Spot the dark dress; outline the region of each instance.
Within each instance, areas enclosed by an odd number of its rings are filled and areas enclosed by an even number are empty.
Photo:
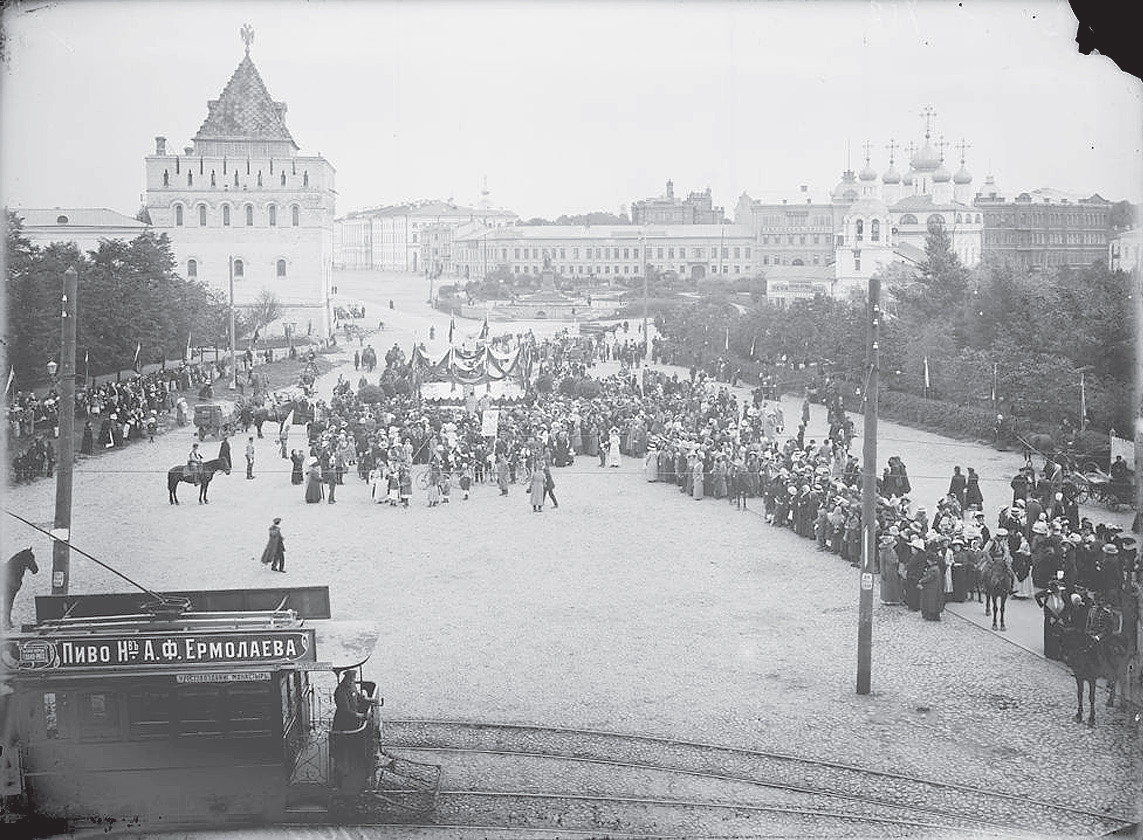
[[[303,481],[303,474],[304,456],[301,452],[296,452],[290,456],[292,462],[291,483],[294,485],[300,485]]]
[[[938,563],[931,563],[927,568],[919,583],[921,588],[920,593],[920,609],[924,619],[932,621],[939,621],[944,602],[944,577]]]

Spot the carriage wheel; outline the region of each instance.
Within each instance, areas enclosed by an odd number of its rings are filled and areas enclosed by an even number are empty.
[[[1095,471],[1104,472],[1097,461],[1085,461],[1081,467],[1081,472],[1087,473],[1090,472]]]

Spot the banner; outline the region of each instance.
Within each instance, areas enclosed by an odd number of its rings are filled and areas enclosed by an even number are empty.
[[[1135,471],[1135,449],[1134,442],[1113,435],[1110,437],[1111,451],[1110,460],[1114,463],[1116,456],[1121,456],[1131,470]]]
[[[485,409],[482,414],[482,425],[481,434],[485,437],[495,437],[498,431],[500,409]]]

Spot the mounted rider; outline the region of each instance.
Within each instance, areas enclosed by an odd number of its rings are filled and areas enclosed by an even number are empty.
[[[199,442],[194,442],[188,455],[187,464],[187,474],[191,481],[196,486],[200,484],[201,476],[203,471],[204,459],[202,454],[199,449]]]

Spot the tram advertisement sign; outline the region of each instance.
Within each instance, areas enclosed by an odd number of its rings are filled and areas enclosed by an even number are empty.
[[[17,667],[22,670],[60,670],[181,665],[214,665],[236,663],[268,663],[312,662],[315,658],[314,630],[268,631],[238,633],[180,634],[131,634],[118,638],[82,636],[27,639],[18,641]]]

